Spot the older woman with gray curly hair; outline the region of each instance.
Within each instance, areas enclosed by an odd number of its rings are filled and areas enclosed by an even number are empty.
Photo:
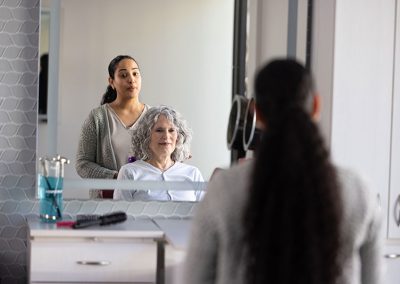
[[[198,168],[182,162],[190,158],[191,130],[178,112],[167,106],[157,106],[149,109],[144,115],[134,132],[132,140],[132,153],[136,160],[121,167],[117,179],[122,180],[127,179],[145,181],[170,181],[204,182],[203,178]],[[114,199],[155,200],[168,200],[195,201],[200,199],[199,192],[188,190],[164,190],[130,191],[116,190],[114,193]]]
[[[161,124],[163,123],[166,125],[158,125],[161,126],[165,126],[163,130],[168,130],[168,133],[174,135],[176,132],[176,136],[175,148],[171,154],[164,157],[166,160],[165,162],[179,161],[180,162],[190,158],[190,145],[192,137],[192,132],[185,121],[178,112],[171,108],[166,106],[159,106],[151,108],[149,113],[143,117],[141,122],[135,130],[132,140],[133,147],[132,150],[133,156],[138,159],[147,160],[152,160],[160,158],[154,153],[154,149],[150,149],[153,133],[160,133],[161,130],[153,129],[157,123]],[[167,125],[171,129],[166,129]]]

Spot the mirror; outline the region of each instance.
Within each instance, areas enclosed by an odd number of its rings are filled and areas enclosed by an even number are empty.
[[[49,97],[48,122],[39,128],[38,157],[59,153],[71,159],[71,164],[65,167],[65,179],[78,179],[74,166],[78,140],[82,124],[92,108],[98,107],[102,95],[106,89],[108,76],[107,69],[110,60],[118,54],[130,54],[137,60],[142,72],[142,88],[139,100],[150,105],[166,104],[176,108],[183,116],[193,130],[192,157],[187,163],[197,166],[207,180],[216,166],[230,166],[230,153],[226,146],[226,127],[231,101],[231,79],[233,23],[233,1],[208,0],[204,1],[170,0],[135,1],[129,0],[60,0],[59,5],[59,30],[58,105],[52,110]],[[42,8],[52,12],[52,6],[56,1],[42,1]],[[48,153],[52,143],[56,143],[56,153]],[[57,133],[51,133],[51,123],[56,123]],[[50,119],[50,111],[56,111],[56,121]],[[50,65],[52,64],[50,45]],[[58,95],[49,92],[49,96]]]
[[[187,162],[198,167],[207,181],[216,167],[226,167],[230,165],[230,152],[227,147],[226,134],[232,95],[232,73],[234,14],[235,0],[206,0],[202,1],[174,0],[152,0],[148,1],[132,0],[41,0],[41,11],[50,11],[49,68],[49,93],[47,122],[39,121],[37,157],[60,154],[70,159],[72,163],[65,167],[65,190],[79,178],[74,167],[78,139],[82,124],[91,110],[99,105],[101,97],[106,88],[108,76],[107,69],[110,60],[119,54],[130,54],[137,60],[141,68],[142,78],[141,102],[151,105],[166,104],[178,110],[188,122],[193,131],[192,151],[193,157]],[[249,1],[249,14],[257,15],[263,20],[256,20],[256,16],[249,18],[250,30],[248,48],[248,89],[251,89],[252,77],[258,65],[273,56],[287,54],[288,50],[285,44],[276,48],[280,40],[271,40],[271,32],[264,40],[274,44],[271,49],[267,43],[259,41],[258,35],[265,30],[252,29],[252,25],[262,25],[267,27],[262,11],[268,11],[284,15],[283,17],[273,16],[280,21],[286,21],[291,1],[284,1],[272,10],[271,5],[277,6],[275,1]],[[82,191],[76,189],[73,193],[67,195],[73,198],[79,198]],[[287,32],[279,23],[279,33],[285,34],[282,42],[286,42]],[[260,49],[273,52],[268,55]]]

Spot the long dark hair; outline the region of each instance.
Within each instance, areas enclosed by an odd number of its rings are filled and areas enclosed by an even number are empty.
[[[132,56],[126,55],[119,55],[114,58],[113,58],[109,64],[108,69],[109,76],[113,79],[114,79],[114,75],[117,67],[120,61],[124,59],[130,59],[132,60],[139,66],[137,62]],[[101,101],[101,105],[105,104],[106,103],[110,103],[114,101],[117,97],[117,92],[110,86],[112,85],[108,85],[106,89],[106,91],[103,95]]]
[[[339,274],[338,253],[340,246],[340,231],[341,207],[339,187],[335,169],[330,162],[328,152],[318,129],[310,115],[312,103],[313,81],[309,73],[300,63],[290,59],[280,59],[269,62],[258,74],[255,83],[256,103],[261,116],[265,118],[266,126],[261,142],[257,149],[255,165],[247,206],[243,215],[244,237],[246,256],[246,283],[275,283],[284,284],[288,283],[327,284],[335,283]]]

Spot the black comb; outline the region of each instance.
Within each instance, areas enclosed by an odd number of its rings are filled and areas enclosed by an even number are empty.
[[[126,212],[119,211],[118,212],[114,212],[98,216],[94,218],[88,218],[78,219],[72,227],[76,229],[81,228],[83,228],[95,225],[99,225],[101,226],[106,225],[113,224],[125,221],[127,218]]]

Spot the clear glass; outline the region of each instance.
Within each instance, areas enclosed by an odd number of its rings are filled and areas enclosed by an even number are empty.
[[[44,222],[55,222],[62,219],[63,207],[63,190],[64,168],[64,163],[70,162],[66,159],[58,156],[51,158],[40,158],[38,180],[38,185],[39,211],[40,219]]]

